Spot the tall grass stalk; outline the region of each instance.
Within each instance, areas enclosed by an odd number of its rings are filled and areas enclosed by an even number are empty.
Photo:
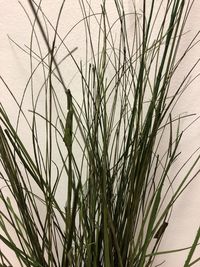
[[[188,255],[184,266],[191,266],[199,260],[192,257],[199,240],[199,229],[192,247],[162,252],[158,250],[168,226],[173,205],[189,184],[197,177],[200,154],[198,148],[176,173],[171,172],[180,154],[179,146],[185,131],[181,129],[181,120],[188,116],[174,116],[174,109],[180,97],[196,78],[189,79],[199,62],[199,58],[179,82],[174,83],[177,70],[191,49],[198,44],[198,32],[180,55],[179,49],[188,17],[194,1],[175,0],[157,1],[141,1],[139,9],[133,0],[132,9],[128,14],[121,0],[113,0],[113,9],[117,20],[112,20],[106,1],[100,1],[100,10],[97,14],[87,0],[78,1],[83,18],[63,37],[59,32],[60,22],[63,18],[66,4],[63,0],[54,26],[42,8],[42,1],[27,0],[31,10],[27,11],[21,3],[32,29],[30,45],[25,48],[10,38],[13,43],[30,57],[30,68],[31,74],[24,91],[22,99],[19,103],[5,80],[1,77],[2,84],[10,93],[19,109],[18,117],[16,126],[6,112],[5,107],[0,106],[0,147],[1,177],[5,184],[0,193],[1,208],[0,215],[0,239],[16,256],[15,260],[10,259],[4,250],[0,250],[0,266],[66,267],[70,266],[99,267],[146,267],[155,266],[155,259],[159,254],[174,253],[188,248]],[[80,25],[84,25],[85,39],[83,46],[85,50],[82,61],[76,55],[80,44],[71,49],[69,43],[70,34]],[[75,89],[67,74],[63,74],[62,62],[68,62],[77,69]],[[26,127],[30,131],[31,149],[23,140],[19,127]],[[24,108],[24,102],[30,88],[31,99],[31,120]],[[38,92],[36,88],[35,75],[39,72],[43,79]],[[60,49],[65,52],[60,59]],[[80,97],[76,99],[77,91]],[[39,102],[43,103],[41,108]]]

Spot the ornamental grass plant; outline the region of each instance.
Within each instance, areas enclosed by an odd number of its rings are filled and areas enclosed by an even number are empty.
[[[13,122],[4,105],[0,104],[0,176],[4,184],[0,191],[0,239],[5,249],[0,249],[0,266],[45,267],[155,267],[157,255],[177,252],[187,248],[180,248],[175,251],[160,251],[159,247],[167,230],[173,206],[191,182],[198,177],[200,153],[198,148],[174,173],[174,167],[181,154],[179,147],[185,131],[181,126],[181,121],[186,118],[190,119],[190,125],[197,119],[190,114],[177,116],[174,110],[181,96],[199,75],[191,76],[198,65],[198,58],[181,80],[175,82],[177,71],[185,58],[198,43],[199,32],[193,36],[181,54],[179,48],[185,33],[185,27],[194,1],[175,0],[149,1],[131,2],[131,8],[127,9],[123,1],[114,0],[111,11],[109,2],[104,0],[98,2],[98,13],[93,7],[94,3],[84,0],[77,1],[83,17],[64,34],[60,34],[59,27],[62,22],[68,23],[64,14],[67,7],[67,1],[61,1],[57,20],[53,23],[43,8],[43,1],[27,0],[29,10],[20,3],[31,26],[31,34],[30,43],[25,46],[9,37],[12,44],[26,54],[30,61],[30,76],[19,101],[5,79],[1,76],[1,90],[7,90],[18,108],[17,120]],[[192,245],[186,249],[188,254],[184,261],[183,267],[195,266],[199,259],[193,257],[200,237],[199,229]],[[81,24],[84,41],[77,36],[77,46],[70,48],[70,37]],[[63,65],[76,70],[72,78]],[[27,96],[31,99],[28,111],[24,104]],[[7,251],[12,251],[13,259],[9,257]],[[27,135],[28,145],[23,134],[23,130]],[[81,48],[82,56],[76,54]],[[115,19],[110,15],[112,10]],[[162,265],[168,267],[179,267],[175,266]]]

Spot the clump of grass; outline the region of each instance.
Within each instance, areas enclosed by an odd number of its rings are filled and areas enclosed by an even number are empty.
[[[0,222],[1,231],[0,238],[7,247],[14,252],[19,266],[57,267],[77,266],[134,267],[153,266],[156,256],[161,254],[159,247],[169,222],[172,207],[187,186],[200,172],[195,169],[200,157],[198,149],[172,177],[170,172],[180,154],[179,147],[183,133],[180,126],[182,117],[174,117],[173,110],[181,95],[192,82],[189,78],[199,61],[195,63],[172,92],[171,87],[177,69],[191,49],[198,43],[198,32],[193,38],[182,55],[178,55],[179,48],[188,16],[194,1],[163,1],[157,6],[154,0],[150,1],[147,5],[145,0],[141,4],[141,11],[134,3],[132,12],[127,13],[121,1],[115,0],[113,4],[117,15],[116,21],[111,22],[106,1],[101,2],[99,13],[95,13],[88,1],[78,1],[84,18],[73,27],[83,23],[85,31],[85,51],[84,60],[79,61],[76,57],[77,47],[69,49],[66,39],[72,31],[70,30],[63,39],[58,32],[65,1],[62,2],[55,27],[50,21],[41,7],[42,0],[38,4],[34,1],[28,0],[34,19],[25,11],[32,28],[32,32],[30,46],[25,49],[14,41],[16,45],[30,56],[30,64],[31,74],[20,103],[13,96],[19,108],[19,114],[16,128],[14,127],[3,106],[0,106],[0,156],[2,169],[1,176],[10,194],[8,197],[3,188],[0,192],[1,203]],[[79,88],[80,99],[75,98],[75,90],[72,82],[67,85],[69,78],[62,75],[61,63],[67,60],[77,68],[76,82]],[[32,148],[28,149],[19,133],[21,118],[25,119],[27,129],[30,129]],[[22,106],[29,87],[32,96],[31,121]],[[184,265],[191,266],[198,260],[191,260],[199,239],[199,230]],[[1,266],[17,266],[6,255],[5,251],[0,251]],[[36,94],[34,75],[38,71],[43,77],[43,83]],[[62,47],[67,51],[66,56],[59,60],[58,52]],[[179,185],[170,192],[180,173],[182,177]],[[61,187],[65,187],[61,202],[59,197]],[[2,77],[1,80],[12,95],[11,90]],[[65,95],[64,103],[62,93],[59,94],[57,88],[61,88]],[[41,47],[44,41],[47,49],[45,53]],[[38,104],[40,99],[44,99],[42,109]],[[165,8],[164,16],[160,16],[163,5]],[[44,39],[39,40],[37,28]],[[52,41],[49,35],[49,31],[53,32]],[[130,22],[132,30],[127,30]],[[157,18],[161,19],[158,26]],[[94,21],[96,26],[93,32]]]

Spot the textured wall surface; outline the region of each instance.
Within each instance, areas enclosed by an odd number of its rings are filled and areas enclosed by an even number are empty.
[[[22,96],[25,86],[30,74],[29,55],[25,53],[14,44],[8,37],[12,38],[19,45],[26,50],[30,46],[31,30],[30,22],[24,10],[17,0],[0,0],[0,74],[9,86],[13,94],[19,101]],[[200,173],[177,202],[172,211],[171,220],[162,243],[160,250],[171,250],[190,246],[200,222]],[[177,114],[183,114],[196,113],[200,115],[200,80],[196,79],[184,94],[178,103],[176,109]],[[59,28],[59,33],[62,37],[82,16],[79,7],[78,0],[68,0],[64,9]],[[197,120],[187,131],[179,149],[184,151],[181,158],[182,162],[198,147],[200,147],[200,120]],[[196,33],[200,28],[200,1],[196,0],[193,7],[185,32],[184,38],[180,48],[180,54],[185,48],[189,41]],[[65,42],[70,50],[77,46],[76,56],[81,58],[84,48],[84,31],[82,26],[80,25],[66,38]],[[162,267],[182,267],[187,250],[179,253],[167,254],[157,257],[156,263],[158,264],[163,262]],[[17,107],[9,92],[0,80],[0,101],[6,108],[10,116],[16,121],[16,114]],[[198,44],[187,57],[176,74],[175,84],[182,79],[184,74],[200,55],[200,47]],[[61,2],[61,0],[43,0],[43,9],[54,26]],[[77,84],[74,76],[76,69],[70,60],[62,65],[62,70],[68,83],[73,78],[72,86]],[[112,4],[112,0],[107,0],[109,15],[114,18],[115,14]],[[32,15],[26,0],[21,0],[21,3],[32,19]],[[192,120],[186,118],[182,123],[181,128],[186,128]],[[132,8],[132,1],[124,0],[127,11]],[[98,11],[100,1],[92,1],[94,10]],[[30,104],[30,99],[27,95],[24,107],[27,110]],[[177,161],[174,171],[181,167],[181,162]],[[28,145],[26,137],[26,130],[23,128],[24,140]],[[65,56],[66,52],[62,47],[59,54]],[[74,91],[75,97],[79,97],[78,87]],[[200,70],[200,65],[193,75],[195,76]],[[42,49],[46,49],[44,43],[42,43]],[[0,248],[4,249],[3,245],[0,242]],[[41,78],[38,72],[38,82]],[[62,201],[62,192],[61,197],[60,201]]]

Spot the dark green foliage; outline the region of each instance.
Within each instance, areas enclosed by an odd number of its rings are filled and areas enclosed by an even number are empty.
[[[19,114],[17,129],[15,129],[2,106],[0,108],[0,156],[2,169],[1,176],[11,195],[7,198],[2,188],[0,192],[1,209],[0,214],[1,240],[15,253],[19,266],[49,267],[53,266],[64,267],[72,266],[77,267],[152,267],[155,257],[160,254],[159,246],[163,236],[167,230],[172,207],[179,196],[196,176],[199,171],[194,168],[199,160],[199,150],[183,165],[192,162],[184,174],[180,170],[171,177],[170,172],[175,161],[180,154],[179,147],[183,133],[180,129],[181,116],[177,119],[173,117],[174,106],[187,86],[188,79],[199,61],[199,59],[172,91],[173,78],[177,69],[197,40],[198,34],[192,40],[181,57],[177,55],[183,32],[193,1],[175,0],[162,1],[158,8],[156,1],[142,1],[142,10],[137,10],[135,5],[131,13],[126,13],[121,1],[115,0],[114,7],[118,18],[112,23],[108,14],[106,1],[101,1],[101,12],[96,14],[86,0],[80,0],[80,6],[83,16],[82,22],[85,27],[85,59],[79,62],[75,56],[77,48],[70,50],[65,43],[65,39],[59,35],[59,25],[65,2],[62,3],[55,28],[40,7],[42,3],[36,4],[33,0],[28,0],[35,19],[32,23],[32,38],[29,51],[31,64],[31,75],[28,85],[34,93],[34,74],[39,68],[44,79],[40,92],[32,100],[32,120],[29,122],[23,109],[23,100],[18,104]],[[64,59],[76,66],[81,99],[75,99],[73,87],[66,86],[68,77],[63,77],[60,65]],[[20,117],[25,117],[32,139],[32,151],[27,148],[18,132]],[[199,239],[199,230],[184,267],[193,265],[192,256]],[[1,262],[0,266],[16,265],[0,250]],[[36,109],[42,91],[45,96],[43,113]],[[58,49],[62,46],[66,49],[67,55],[59,62],[57,58]],[[171,194],[170,190],[181,172],[182,177],[181,181]],[[61,87],[65,94],[67,106],[63,106],[63,94],[59,95],[56,86]],[[65,188],[63,195],[63,204],[59,203],[60,186]],[[43,41],[48,49],[44,56],[40,46]],[[38,40],[36,26],[37,24],[44,40]],[[54,32],[53,40],[49,39],[47,28]],[[37,124],[42,118],[44,125],[43,131]],[[38,47],[37,52],[34,51],[33,42],[34,37]],[[166,4],[163,16],[159,15],[163,4]],[[130,20],[133,28],[130,32],[126,26]],[[92,25],[95,20],[97,30],[94,35]],[[159,26],[155,26],[158,18],[161,18]],[[11,92],[5,81],[1,78],[6,88]],[[113,30],[116,25],[118,30]]]

